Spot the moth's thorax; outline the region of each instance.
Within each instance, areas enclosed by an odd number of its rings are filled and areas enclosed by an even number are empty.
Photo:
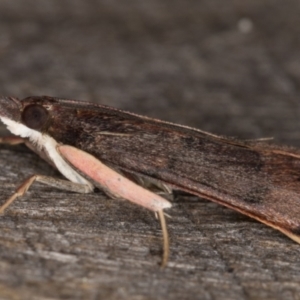
[[[29,128],[21,123],[11,120],[8,118],[0,116],[1,121],[6,125],[9,131],[15,135],[19,136],[23,138],[28,138],[33,146],[39,151],[44,150],[49,158],[54,164],[59,171],[68,179],[73,182],[82,184],[86,184],[91,185],[89,182],[80,175],[68,164],[65,161],[57,151],[57,142],[51,136]]]

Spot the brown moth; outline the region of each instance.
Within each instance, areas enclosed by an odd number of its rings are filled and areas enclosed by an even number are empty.
[[[300,244],[300,151],[296,149],[269,145],[261,141],[241,141],[218,136],[196,129],[153,119],[101,105],[79,101],[61,99],[44,96],[42,97],[29,97],[22,100],[11,97],[0,97],[0,119],[16,137],[3,138],[2,142],[14,144],[23,142],[61,172],[69,181],[38,175],[30,176],[9,199],[0,208],[1,213],[19,196],[23,195],[35,180],[61,189],[83,193],[93,192],[95,187],[100,188],[110,195],[128,200],[158,213],[163,228],[164,244],[163,266],[168,260],[168,239],[163,210],[172,206],[170,202],[146,188],[143,182],[150,182],[167,190],[181,190],[210,200],[240,212],[280,231]]]

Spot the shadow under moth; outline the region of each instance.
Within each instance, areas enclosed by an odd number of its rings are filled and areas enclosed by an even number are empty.
[[[148,189],[149,183],[165,191],[180,190],[211,200],[255,219],[280,231],[296,242],[300,243],[300,150],[286,147],[270,145],[262,141],[244,141],[218,136],[196,129],[138,115],[106,106],[80,101],[43,97],[29,97],[22,100],[11,97],[0,97],[0,119],[14,136],[1,138],[1,142],[12,144],[24,143],[49,163],[58,169],[69,181],[41,175],[33,175],[26,179],[16,191],[0,208],[0,214],[18,197],[22,196],[35,181],[40,182],[64,190],[82,193],[91,193],[98,187],[112,197],[126,199],[157,213],[161,223],[164,241],[164,251],[162,265],[166,265],[168,258],[168,236],[164,214],[164,210],[171,207],[171,203],[158,194]]]

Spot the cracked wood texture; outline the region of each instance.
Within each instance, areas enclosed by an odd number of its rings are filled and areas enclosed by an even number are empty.
[[[30,95],[47,95],[99,102],[146,115],[196,127],[218,134],[250,139],[273,136],[277,144],[300,146],[300,101],[300,46],[299,1],[243,0],[210,0],[194,1],[160,0],[104,1],[16,0],[0,2],[0,79],[1,94],[23,98]],[[36,183],[23,198],[15,202],[0,219],[0,299],[231,299],[300,299],[300,246],[278,232],[235,212],[199,198],[183,194],[176,194],[168,223],[171,239],[171,256],[167,269],[159,268],[161,256],[161,234],[159,225],[152,213],[126,202],[110,199],[101,193],[84,195],[62,192]],[[0,145],[0,179],[1,201],[5,200],[26,177],[33,174],[60,175],[23,146],[11,147]]]

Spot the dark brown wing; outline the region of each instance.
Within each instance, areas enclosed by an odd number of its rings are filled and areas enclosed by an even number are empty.
[[[245,143],[208,134],[201,131],[139,116],[102,106],[64,100],[59,100],[59,105],[52,103],[52,119],[46,132],[60,143],[71,145],[92,154],[99,159],[119,169],[160,180],[174,187],[211,200],[241,212],[282,231],[296,241],[300,243],[300,156],[297,150],[275,147],[270,147],[260,142]]]

